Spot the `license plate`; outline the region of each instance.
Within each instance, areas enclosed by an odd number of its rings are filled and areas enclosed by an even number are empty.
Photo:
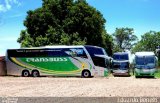
[[[143,72],[149,72],[149,70],[145,69],[144,68]]]

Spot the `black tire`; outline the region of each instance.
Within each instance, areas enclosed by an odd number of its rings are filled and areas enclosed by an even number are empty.
[[[139,78],[139,76],[135,76],[135,78]]]
[[[37,70],[33,70],[32,73],[32,77],[39,77],[40,75],[39,71]]]
[[[22,73],[22,77],[29,77],[30,76],[30,72],[27,70],[23,70]]]
[[[86,70],[82,71],[82,77],[87,78],[91,77],[91,75],[90,71]]]
[[[113,70],[111,70],[111,73],[113,73]]]

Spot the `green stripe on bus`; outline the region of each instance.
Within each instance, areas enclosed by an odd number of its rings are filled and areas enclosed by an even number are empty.
[[[50,61],[44,61],[44,59],[40,59],[43,57],[37,57],[35,58],[30,58],[30,60],[27,58],[20,58],[21,61],[27,64],[31,65],[35,67],[37,67],[41,69],[42,68],[49,70],[60,71],[72,71],[80,69],[74,65],[68,57],[65,57],[65,61],[58,59],[61,61],[53,61],[57,59],[53,59],[55,58],[60,58],[58,57],[52,57],[54,58],[49,57],[45,57],[46,60],[52,60]]]

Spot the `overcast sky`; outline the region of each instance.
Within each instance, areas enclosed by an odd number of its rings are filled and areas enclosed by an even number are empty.
[[[127,27],[134,28],[135,34],[136,35],[140,38],[144,33],[149,31],[152,30],[156,31],[160,31],[160,0],[87,0],[87,1],[90,5],[94,7],[102,13],[107,22],[105,24],[107,32],[111,34],[113,33],[116,27]],[[41,7],[43,1],[39,0],[0,0],[0,55],[5,55],[5,53],[6,49],[13,48],[20,48],[20,46],[17,42],[17,38],[19,37],[21,29],[22,30],[26,28],[23,25],[23,20],[24,22],[26,16],[26,12],[29,10],[33,10],[39,7]]]

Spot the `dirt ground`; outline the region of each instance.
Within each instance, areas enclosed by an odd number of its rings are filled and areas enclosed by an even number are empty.
[[[0,77],[0,97],[33,97],[62,97],[112,97],[117,96],[130,97],[135,96],[133,97],[142,96],[153,96],[160,97],[160,79],[149,78],[139,78],[137,79],[133,77],[110,77],[86,78],[66,77],[68,78],[52,77],[29,78],[19,77]]]

